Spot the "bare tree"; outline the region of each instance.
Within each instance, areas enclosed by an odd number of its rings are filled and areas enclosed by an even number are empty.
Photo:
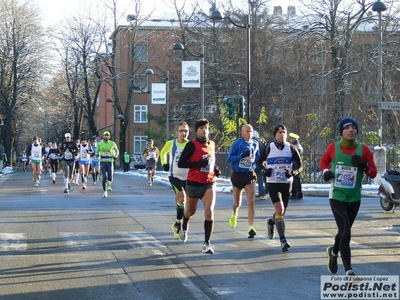
[[[16,128],[16,120],[18,120],[20,110],[23,105],[31,102],[38,101],[34,89],[35,83],[39,81],[43,68],[41,62],[45,54],[44,47],[42,40],[43,33],[37,13],[37,8],[29,1],[22,2],[18,1],[8,1],[2,0],[0,3],[0,64],[0,114],[4,124],[1,130],[3,140],[8,158],[13,160],[12,151],[16,137],[20,129]]]
[[[64,95],[65,99],[70,103],[72,111],[71,125],[74,136],[78,137],[85,128],[83,120],[87,117],[89,126],[88,130],[90,135],[96,134],[97,130],[95,125],[94,118],[96,107],[96,101],[103,81],[101,75],[99,62],[107,42],[103,39],[108,29],[105,22],[99,17],[98,21],[90,17],[78,16],[65,20],[64,24],[56,29],[53,34],[57,39],[61,46],[57,49],[59,53],[64,72],[65,83],[68,88],[68,93]]]

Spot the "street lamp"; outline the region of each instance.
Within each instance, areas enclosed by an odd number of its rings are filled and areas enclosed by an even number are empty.
[[[372,5],[372,11],[377,12],[378,16],[378,28],[379,32],[378,53],[378,132],[379,146],[382,146],[382,16],[381,18],[382,11],[384,11],[388,8],[386,8],[385,4],[378,0]]]
[[[116,129],[115,120],[114,121],[115,115],[115,103],[113,106],[113,131],[114,139],[116,138],[115,133]],[[106,101],[106,125],[108,124],[107,121],[107,103],[113,103],[116,101],[114,100],[113,100],[109,98]]]
[[[228,15],[224,19],[221,14],[218,10],[216,10],[211,13],[210,18],[213,22],[217,22],[226,19],[232,24],[237,27],[241,28],[245,28],[247,33],[247,54],[246,52],[247,60],[247,85],[246,118],[249,125],[250,123],[250,108],[251,86],[251,32],[251,27],[250,16],[248,13],[246,16],[246,23],[243,25],[238,24],[233,21]],[[249,1],[249,5],[251,5],[251,1]]]
[[[196,54],[190,51],[190,49],[186,47],[181,43],[176,43],[174,44],[173,45],[173,50],[176,51],[182,51],[186,49],[192,56],[199,57],[201,58],[201,67],[200,65],[201,71],[200,69],[201,75],[201,80],[200,84],[201,94],[200,115],[201,118],[204,118],[205,102],[205,91],[204,76],[205,78],[204,71],[204,46],[205,45],[201,44],[201,52],[200,54]]]
[[[166,97],[165,95],[166,103],[166,134],[165,138],[167,142],[169,138],[169,130],[170,132],[169,123],[169,112],[170,108],[169,97],[169,70],[166,70],[165,78],[162,77],[156,73],[151,69],[147,69],[145,72],[145,73],[147,76],[154,75],[158,77],[161,80],[165,81],[166,85]]]

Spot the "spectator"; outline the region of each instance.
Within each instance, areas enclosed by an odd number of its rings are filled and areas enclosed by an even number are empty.
[[[4,159],[5,149],[3,145],[2,146],[2,142],[0,142],[0,173],[4,172],[3,171],[3,167]]]
[[[125,151],[124,154],[124,172],[128,172],[130,169],[131,158],[129,154]]]
[[[268,199],[268,191],[266,183],[266,177],[264,174],[263,169],[263,165],[258,163],[257,162],[255,170],[257,177],[258,193],[255,197],[261,199],[259,200],[264,200]],[[264,144],[259,135],[259,132],[254,130],[253,133],[253,138],[258,141],[260,154],[263,149],[265,145]]]
[[[291,194],[290,199],[303,199],[303,194],[302,189],[301,178],[300,173],[298,174],[293,176],[292,190]],[[296,147],[300,155],[301,157],[303,153],[303,148],[299,142],[299,137],[298,135],[294,133],[290,133],[289,135],[290,139],[289,142]],[[293,169],[297,169],[297,165],[293,165]]]

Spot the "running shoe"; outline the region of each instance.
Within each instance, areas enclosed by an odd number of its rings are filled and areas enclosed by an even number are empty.
[[[248,238],[254,238],[255,234],[256,236],[256,231],[252,225],[250,227],[249,225],[248,234],[249,234]]]
[[[38,185],[37,181],[34,185],[36,188]]]
[[[55,182],[57,181],[53,180],[53,184],[57,183]]]
[[[152,181],[149,181],[149,185],[151,188],[152,185]]]
[[[268,219],[267,220],[267,227],[268,235],[269,239],[274,239],[275,235],[275,225],[272,219],[270,218]]]
[[[338,265],[337,260],[338,256],[336,256],[332,255],[332,252],[333,246],[328,246],[326,250],[327,253],[329,258],[327,267],[329,272],[332,274],[336,274],[338,269]]]
[[[82,189],[86,189],[86,184],[83,184]]]
[[[291,246],[287,241],[285,238],[281,240],[281,244],[282,252],[286,252],[290,250],[289,249]]]
[[[237,216],[236,216],[232,214],[229,221],[229,224],[231,228],[235,228],[237,224]]]
[[[350,269],[351,270],[346,271],[346,275],[349,276],[356,276],[355,272],[354,271]]]
[[[181,227],[181,230],[179,232],[179,239],[183,242],[185,243],[186,242],[188,237],[187,230],[183,230]]]
[[[69,181],[68,186],[68,190],[72,189],[71,188],[71,183]]]
[[[104,191],[103,193],[103,197],[107,197],[108,195],[107,196],[107,191]]]
[[[68,188],[66,188],[63,190],[65,191],[63,192],[68,194],[69,192]]]
[[[108,181],[107,179],[107,189],[108,191],[112,191],[111,181]]]
[[[214,254],[214,250],[213,246],[209,243],[204,243],[202,252],[208,254]]]
[[[181,224],[180,223],[176,223],[176,222],[172,224],[172,228],[174,235],[175,238],[178,239],[179,239],[179,233],[181,228]]]
[[[262,200],[267,200],[268,199],[268,195],[262,195],[264,196],[260,196],[259,199]]]

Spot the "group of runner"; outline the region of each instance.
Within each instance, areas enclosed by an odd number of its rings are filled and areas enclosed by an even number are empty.
[[[72,184],[80,185],[80,177],[82,184],[82,189],[86,189],[89,176],[92,175],[93,184],[96,184],[102,174],[103,197],[108,197],[107,192],[112,190],[111,184],[113,179],[114,163],[119,154],[118,148],[114,142],[110,140],[110,133],[107,131],[103,133],[103,138],[98,144],[96,138],[89,142],[85,136],[73,141],[70,133],[64,134],[64,140],[58,148],[57,142],[48,143],[46,146],[42,145],[40,137],[33,136],[33,141],[23,153],[21,157],[24,171],[26,171],[26,166],[30,163],[32,168],[34,185],[39,186],[43,169],[51,175],[54,185],[56,182],[56,177],[61,167],[64,177],[64,193],[69,194]]]

